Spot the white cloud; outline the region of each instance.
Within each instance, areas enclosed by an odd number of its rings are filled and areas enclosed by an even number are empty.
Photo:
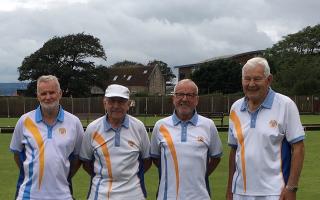
[[[0,72],[6,72],[0,74],[0,82],[12,82],[12,76],[18,78],[17,70],[24,58],[40,48],[46,41],[54,36],[61,36],[74,33],[85,32],[99,38],[106,52],[108,59],[106,64],[110,65],[119,61],[128,60],[145,63],[154,59],[162,60],[171,66],[196,62],[217,56],[267,48],[288,34],[296,32],[307,26],[319,23],[320,15],[318,11],[320,1],[308,0],[303,1],[295,0],[270,1],[256,0],[246,0],[242,1],[234,0],[219,1],[205,0],[191,0],[187,1],[175,0],[82,0],[0,0]]]
[[[51,9],[49,8],[56,6],[54,5],[65,4],[86,3],[88,3],[89,0],[1,0],[0,3],[0,11],[8,11],[6,12],[13,11],[19,9]]]

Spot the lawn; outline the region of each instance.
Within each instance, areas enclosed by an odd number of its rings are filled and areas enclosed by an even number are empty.
[[[305,158],[304,166],[301,177],[299,186],[298,197],[297,199],[308,200],[318,199],[320,195],[319,187],[320,189],[320,159],[319,148],[320,134],[317,130],[312,132],[307,132],[305,144],[306,153]],[[11,134],[0,134],[0,175],[1,179],[0,184],[0,199],[13,199],[15,191],[15,187],[18,174],[18,170],[14,163],[12,154],[8,150],[11,137]],[[225,133],[220,133],[221,139],[224,145],[224,155],[220,164],[214,173],[210,177],[211,185],[211,189],[213,196],[216,200],[223,200],[224,198],[227,179],[228,163],[228,148],[226,144],[227,134]],[[74,193],[77,200],[84,200],[88,190],[89,178],[81,168],[73,180]],[[149,200],[155,199],[156,190],[158,181],[156,167],[152,167],[145,175],[148,197]]]
[[[301,120],[303,124],[320,124],[320,115],[301,115]],[[147,126],[153,126],[157,120],[158,120],[164,117],[159,116],[155,116],[151,117],[150,116],[146,117],[137,117]],[[0,127],[9,126],[13,127],[16,123],[18,119],[19,118],[0,118]],[[85,120],[81,120],[83,126],[87,126],[92,120],[90,121],[83,119]],[[224,123],[224,125],[228,125],[228,116],[225,116],[223,121]],[[214,119],[216,125],[220,125],[220,120],[218,119]]]

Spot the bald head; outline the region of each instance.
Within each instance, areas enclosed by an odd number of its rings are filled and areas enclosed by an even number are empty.
[[[180,80],[176,85],[174,88],[174,93],[176,93],[177,88],[182,85],[188,85],[194,88],[195,88],[196,94],[198,94],[198,88],[196,84],[190,79],[182,79],[184,80]]]

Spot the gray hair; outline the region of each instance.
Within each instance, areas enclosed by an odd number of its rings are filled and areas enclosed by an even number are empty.
[[[177,86],[178,86],[185,83],[189,83],[193,85],[196,89],[196,94],[198,94],[198,86],[190,79],[185,79],[181,80],[175,85],[174,90],[174,94],[176,91]]]
[[[61,91],[60,84],[56,76],[50,75],[44,75],[40,76],[37,80],[37,93],[39,93],[39,84],[42,82],[46,82],[53,81],[55,82],[59,92]]]
[[[244,70],[249,68],[250,69],[254,68],[258,66],[262,66],[264,69],[264,73],[265,77],[267,77],[271,74],[270,72],[270,68],[268,63],[266,59],[261,57],[256,57],[249,59],[243,67],[242,70],[242,78],[244,74]]]

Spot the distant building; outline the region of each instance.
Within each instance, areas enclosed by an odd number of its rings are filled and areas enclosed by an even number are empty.
[[[197,69],[200,65],[201,64],[210,62],[221,59],[232,59],[238,62],[240,63],[238,64],[244,65],[247,61],[248,60],[254,57],[260,56],[263,54],[264,50],[255,50],[257,51],[252,51],[243,53],[230,55],[215,57],[196,63],[192,64],[188,64],[184,65],[176,66],[174,68],[178,69],[178,80],[184,79],[186,78],[190,78],[193,71]]]
[[[27,89],[28,83],[0,83],[0,96],[19,96]]]
[[[132,94],[139,94],[160,95],[164,95],[166,91],[166,85],[165,78],[162,74],[160,69],[157,65],[153,66],[146,66],[136,65],[138,66],[118,67],[109,68],[108,72],[108,76],[107,85],[114,84],[119,84],[128,87]]]

